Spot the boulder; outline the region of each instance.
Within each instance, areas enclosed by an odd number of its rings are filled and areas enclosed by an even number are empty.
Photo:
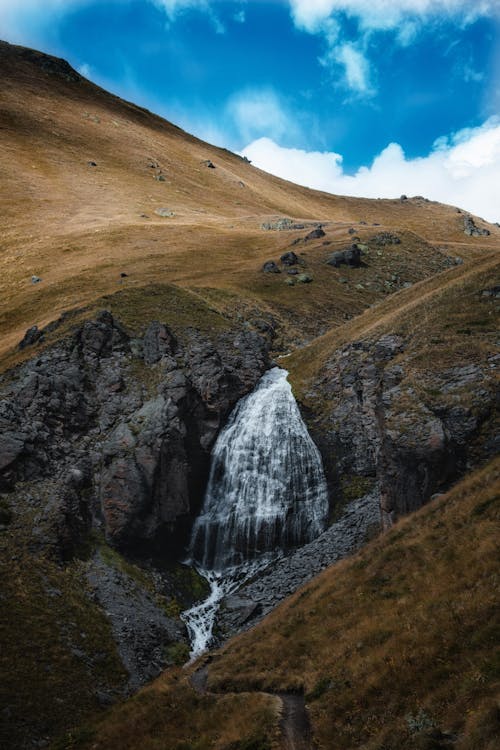
[[[372,237],[370,241],[375,243],[378,246],[382,246],[394,244],[400,244],[401,242],[400,238],[396,235],[392,233],[388,232],[382,232]]]
[[[292,266],[297,264],[298,262],[298,258],[296,254],[292,251],[289,251],[285,253],[280,257],[281,262],[286,266]]]
[[[38,342],[44,339],[44,335],[43,331],[39,330],[37,326],[35,325],[26,330],[26,333],[21,341],[18,345],[18,348],[21,350]]]
[[[314,240],[315,239],[319,239],[325,236],[326,233],[324,231],[321,226],[320,226],[308,233],[304,239],[306,241]]]
[[[357,244],[353,244],[351,247],[343,251],[338,251],[332,254],[326,263],[336,268],[337,268],[344,264],[348,266],[357,268],[361,266],[361,256],[362,252],[360,248]]]
[[[266,261],[262,267],[262,271],[266,273],[281,273],[280,269],[274,261]]]
[[[468,236],[476,237],[481,236],[489,236],[491,231],[485,228],[481,228],[477,227],[472,217],[467,215],[464,219],[464,233]]]
[[[174,212],[167,208],[159,208],[155,210],[155,214],[163,218],[170,218],[175,216],[175,212]]]
[[[313,281],[313,277],[310,275],[306,273],[301,273],[303,274],[299,274],[296,278],[297,282],[305,284],[310,283]]]

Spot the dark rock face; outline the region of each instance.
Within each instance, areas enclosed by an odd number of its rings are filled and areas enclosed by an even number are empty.
[[[342,491],[340,479],[373,477],[379,488],[383,524],[387,527],[398,517],[421,507],[434,493],[445,490],[449,484],[464,474],[472,461],[477,462],[493,455],[495,441],[488,438],[483,426],[492,420],[496,409],[494,374],[499,362],[493,358],[481,365],[463,365],[439,372],[427,372],[417,390],[413,381],[407,381],[406,342],[396,335],[387,335],[376,341],[358,341],[340,348],[325,365],[323,376],[311,391],[334,405],[313,435],[323,455],[327,475],[333,496]]]
[[[259,333],[247,329],[227,330],[210,339],[191,328],[181,345],[166,326],[158,322],[151,323],[142,339],[132,339],[109,312],[104,311],[94,320],[83,323],[72,336],[21,366],[15,376],[0,392],[0,491],[13,491],[18,481],[51,480],[51,500],[46,506],[47,523],[43,524],[47,544],[57,541],[61,558],[66,559],[82,534],[86,533],[92,524],[103,525],[108,542],[119,548],[139,551],[144,545],[174,556],[182,546],[190,523],[200,504],[208,472],[210,450],[222,423],[238,399],[250,391],[268,366],[269,330]]]
[[[371,533],[378,530],[380,523],[378,492],[372,492],[348,505],[341,517],[313,541],[288,555],[274,562],[255,579],[242,586],[235,595],[228,596],[223,602],[217,621],[218,630],[224,639],[253,625],[271,611],[284,599],[327,567],[353,553],[364,544]]]

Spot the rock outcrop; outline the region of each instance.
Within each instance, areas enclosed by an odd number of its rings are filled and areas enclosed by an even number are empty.
[[[110,313],[103,311],[97,318],[78,327],[71,337],[46,350],[5,377],[0,393],[0,491],[14,491],[17,482],[51,480],[50,502],[39,500],[44,515],[54,519],[48,544],[59,538],[60,556],[65,559],[90,524],[103,526],[108,542],[119,549],[139,552],[144,544],[173,557],[182,547],[190,523],[200,504],[208,470],[210,450],[219,429],[235,403],[253,387],[268,365],[269,333],[259,333],[245,328],[224,330],[210,339],[195,329],[188,329],[181,344],[164,324],[152,322],[141,339],[133,339]]]
[[[493,357],[482,363],[461,365],[440,370],[429,368],[417,381],[409,375],[410,363],[406,353],[407,342],[398,335],[386,335],[375,341],[357,341],[341,347],[328,360],[319,379],[308,396],[314,395],[330,407],[311,428],[323,456],[333,498],[347,494],[367,477],[378,485],[383,525],[387,527],[400,516],[420,508],[434,494],[443,490],[465,473],[471,464],[492,456],[499,448],[494,423],[496,404],[495,372],[500,362],[500,357]]]

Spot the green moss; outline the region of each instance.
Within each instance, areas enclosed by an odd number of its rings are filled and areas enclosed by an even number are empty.
[[[156,593],[156,589],[154,585],[153,581],[146,571],[138,565],[133,563],[125,558],[113,548],[106,544],[102,536],[95,536],[95,547],[99,552],[103,560],[109,567],[113,567],[131,578],[142,588],[146,589],[152,593]]]
[[[341,482],[342,494],[345,501],[348,502],[355,500],[362,497],[368,493],[373,489],[375,482],[374,478],[355,475],[344,475]]]
[[[190,648],[188,644],[184,642],[176,642],[168,645],[165,649],[165,658],[170,665],[182,666],[184,664],[189,660]]]
[[[179,563],[172,563],[167,565],[165,571],[175,591],[175,598],[179,606],[183,609],[188,607],[198,601],[200,601],[207,597],[210,592],[210,587],[207,580],[197,572],[195,568]]]

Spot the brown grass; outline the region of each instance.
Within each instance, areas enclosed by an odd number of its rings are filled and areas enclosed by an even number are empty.
[[[125,704],[112,710],[100,724],[71,732],[54,745],[54,750],[67,750],[78,747],[88,747],[94,750],[107,750],[113,747],[123,750],[180,750],[274,750],[277,746],[280,700],[272,696],[255,692],[223,695],[209,694],[199,694],[190,686],[186,673],[177,669],[171,670],[149,687],[144,689]]]
[[[433,372],[473,362],[484,363],[487,357],[495,354],[500,311],[499,301],[481,295],[482,290],[491,288],[497,284],[500,268],[500,256],[493,252],[471,266],[460,266],[418,283],[393,295],[340,328],[334,329],[285,359],[283,364],[290,372],[295,392],[302,402],[314,410],[314,399],[310,385],[322,375],[329,360],[338,348],[349,342],[359,340],[376,340],[387,333],[400,334],[408,345],[404,357],[407,374],[418,382],[426,371]]]
[[[336,271],[322,265],[326,253],[349,241],[348,228],[353,225],[361,237],[383,229],[411,231],[421,242],[407,242],[403,261],[414,281],[435,271],[435,253],[428,254],[428,244],[447,243],[451,252],[473,260],[500,246],[500,229],[491,226],[492,237],[471,239],[462,234],[461,217],[452,207],[416,200],[370,200],[332,196],[292,185],[256,169],[234,154],[209,146],[155,116],[110,95],[86,81],[70,82],[45,71],[21,49],[0,45],[2,79],[0,83],[2,144],[0,155],[0,204],[4,221],[0,245],[1,353],[15,346],[30,325],[43,326],[69,308],[84,307],[120,289],[120,271],[130,274],[123,285],[140,289],[154,283],[226,290],[273,310],[289,322],[298,339],[311,338],[315,323],[320,331],[343,322],[345,314],[357,314],[382,296],[368,287],[362,291],[338,284]],[[330,223],[327,234],[331,247],[298,248],[307,252],[315,283],[290,288],[283,285],[283,275],[271,279],[259,271],[264,260],[278,257],[301,232],[266,232],[259,229],[262,222],[281,215]],[[373,258],[370,281],[391,273],[390,260]],[[150,162],[158,162],[166,182],[156,182]],[[159,206],[173,210],[176,216],[165,219],[154,214]],[[207,169],[202,162],[209,157],[216,165],[216,170]],[[43,277],[41,285],[31,285],[31,274]],[[379,223],[379,228],[366,227],[358,222]],[[420,274],[413,278],[411,257]],[[88,167],[88,160],[96,161],[97,167]],[[287,342],[295,341],[291,331]]]
[[[210,667],[209,685],[214,689],[302,689],[306,692],[318,748],[356,748],[391,749],[423,747],[417,723],[459,735],[458,748],[485,748],[497,738],[500,727],[491,717],[500,680],[498,598],[498,523],[500,516],[499,460],[461,483],[442,498],[401,523],[353,559],[334,566],[296,594],[254,630],[231,641]],[[489,728],[477,729],[488,716]]]
[[[494,750],[500,736],[498,697],[499,679],[498,559],[500,506],[500,460],[496,460],[371,544],[353,558],[331,567],[285,602],[254,629],[232,640],[215,655],[209,666],[208,694],[199,697],[188,684],[186,672],[171,671],[123,706],[113,709],[100,723],[82,733],[80,742],[57,747],[121,748],[125,750],[166,748],[266,748],[276,741],[277,703],[260,691],[305,691],[317,750],[365,748],[371,750],[411,750],[453,747],[457,750]]]

